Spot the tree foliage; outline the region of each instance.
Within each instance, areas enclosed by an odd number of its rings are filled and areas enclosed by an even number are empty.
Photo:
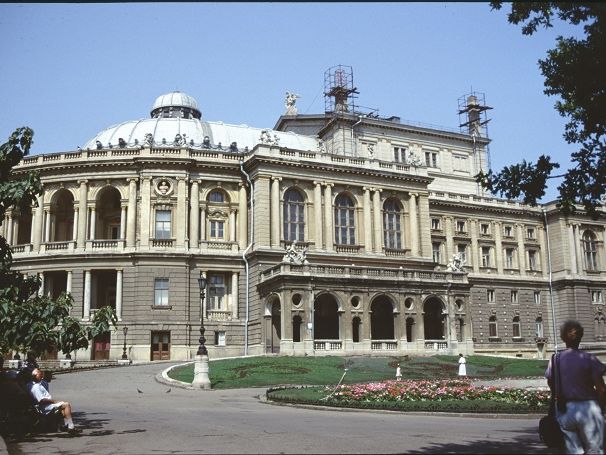
[[[41,284],[38,277],[25,275],[12,269],[12,255],[10,247],[4,237],[0,235],[0,354],[10,350],[21,352],[32,350],[38,355],[56,347],[66,354],[74,350],[88,347],[89,340],[101,333],[109,331],[116,323],[116,316],[112,307],[105,307],[96,312],[91,325],[86,327],[69,315],[74,302],[71,295],[64,293],[56,299],[37,295]],[[33,131],[24,127],[16,130],[5,144],[0,145],[0,224],[3,220],[8,209],[16,213],[23,213],[37,203],[37,196],[42,193],[42,187],[38,173],[31,172],[21,178],[12,178],[12,169],[28,154],[32,143]]]
[[[508,4],[511,8],[507,20],[514,25],[521,25],[522,33],[531,36],[540,28],[551,28],[555,19],[582,27],[584,38],[557,36],[556,47],[548,51],[546,59],[539,60],[539,67],[544,78],[545,95],[558,97],[555,107],[559,114],[567,119],[563,136],[568,143],[579,145],[579,150],[571,155],[572,167],[562,175],[564,179],[558,188],[559,193],[558,202],[566,214],[575,210],[575,204],[581,203],[592,216],[598,216],[597,208],[604,205],[606,188],[606,5],[602,3],[516,2]],[[559,166],[542,156],[536,164],[526,163],[505,167],[497,174],[491,172],[477,174],[476,180],[495,194],[523,196],[524,201],[534,205],[545,193],[547,178],[553,178],[551,171]],[[494,0],[491,5],[493,9],[501,9],[503,2]]]

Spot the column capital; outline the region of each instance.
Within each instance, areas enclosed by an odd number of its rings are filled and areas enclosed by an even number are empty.
[[[363,186],[362,189],[365,192],[369,192],[373,189],[371,187]]]
[[[88,179],[81,179],[77,181],[80,186],[86,185],[88,183]]]
[[[334,187],[334,183],[329,183],[327,182],[323,184],[327,187]]]
[[[415,192],[409,192],[408,195],[409,193],[409,197],[418,197],[419,195],[419,193]]]
[[[137,183],[138,179],[137,177],[127,177],[126,180],[129,183]]]
[[[148,182],[152,182],[151,181],[153,177],[151,176],[145,176],[141,177],[141,180]]]
[[[320,186],[324,183],[320,181],[315,181],[314,179],[313,184],[317,186]]]
[[[373,191],[377,193],[380,193],[384,190],[381,188],[372,188],[372,192]]]
[[[271,180],[274,181],[282,181],[282,177],[273,177],[272,175]]]
[[[124,269],[120,267],[119,268],[115,268],[116,272],[123,272]]]
[[[199,185],[201,184],[201,180],[199,179],[192,179],[191,181],[192,185]]]

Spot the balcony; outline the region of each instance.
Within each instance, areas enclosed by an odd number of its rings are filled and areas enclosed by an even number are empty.
[[[425,340],[425,350],[434,351],[447,351],[448,349],[448,344],[446,341],[442,340]]]
[[[163,248],[171,248],[173,247],[175,243],[175,239],[151,239],[151,243],[152,247]]]
[[[219,321],[228,321],[232,319],[232,313],[231,311],[223,310],[207,310],[207,318],[208,320]]]
[[[319,351],[336,351],[342,349],[342,341],[338,340],[314,340],[314,350]]]
[[[374,351],[393,351],[397,350],[397,342],[394,340],[372,340],[371,343],[371,350]]]

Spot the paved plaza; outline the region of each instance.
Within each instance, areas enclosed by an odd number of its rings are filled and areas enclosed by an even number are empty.
[[[57,375],[50,385],[54,398],[70,400],[75,410],[75,423],[83,429],[80,435],[73,437],[63,434],[39,434],[21,442],[7,441],[8,454],[46,453],[77,454],[89,453],[96,454],[287,453],[549,453],[537,438],[537,416],[522,416],[511,418],[492,416],[451,416],[423,414],[404,414],[394,412],[304,408],[271,404],[259,398],[266,392],[264,388],[202,391],[184,389],[157,382],[156,375],[171,364],[156,363]],[[540,385],[542,381],[536,380],[516,385]]]

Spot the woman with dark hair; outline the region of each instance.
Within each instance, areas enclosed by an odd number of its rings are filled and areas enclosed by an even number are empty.
[[[579,321],[569,320],[562,324],[559,335],[566,345],[566,349],[557,353],[549,364],[545,374],[550,388],[556,395],[559,404],[556,416],[563,433],[568,454],[579,454],[584,453],[603,454],[604,418],[601,410],[606,406],[606,386],[603,379],[606,366],[592,354],[578,350],[584,331]],[[555,379],[552,362],[555,357]],[[554,379],[558,389],[554,391]]]

